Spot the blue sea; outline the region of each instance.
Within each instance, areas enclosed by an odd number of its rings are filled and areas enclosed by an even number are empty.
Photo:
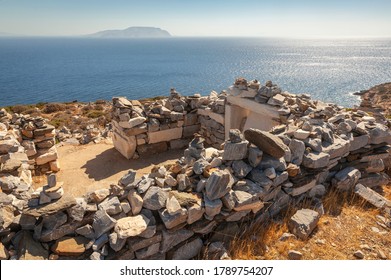
[[[350,107],[359,103],[358,98],[350,93],[368,88],[377,84],[391,81],[391,39],[330,39],[314,40],[251,38],[177,38],[155,39],[103,39],[81,38],[33,38],[0,38],[0,106],[43,102],[94,101],[98,99],[110,100],[114,96],[126,96],[131,99],[136,99],[161,95],[167,95],[172,87],[184,95],[199,93],[206,95],[213,90],[220,92],[232,84],[236,77],[244,77],[248,79],[258,79],[264,84],[268,79],[280,85],[282,89],[294,93],[310,93],[314,98]]]

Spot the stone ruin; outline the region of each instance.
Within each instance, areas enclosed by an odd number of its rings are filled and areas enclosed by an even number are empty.
[[[264,87],[256,81],[249,82],[239,78],[226,93],[202,96],[182,97],[173,90],[169,98],[145,103],[118,98],[113,98],[113,114],[114,146],[127,158],[186,145],[184,155],[175,164],[155,167],[149,175],[136,179],[136,172],[131,170],[115,184],[77,198],[62,196],[61,185],[52,173],[48,175],[48,184],[35,192],[31,187],[31,160],[25,155],[27,151],[18,137],[21,128],[14,127],[10,131],[5,124],[0,126],[0,152],[1,156],[0,179],[0,232],[1,238],[0,259],[56,259],[60,258],[93,259],[188,259],[199,257],[210,259],[229,259],[227,248],[229,239],[223,237],[237,235],[243,222],[265,224],[290,206],[299,204],[304,200],[310,201],[309,209],[300,209],[289,221],[289,230],[300,239],[307,239],[324,211],[322,199],[328,191],[355,193],[384,213],[386,226],[391,227],[391,202],[372,189],[389,183],[389,178],[384,172],[384,159],[389,157],[391,133],[388,127],[362,111],[345,109],[336,105],[313,100],[307,95],[294,95],[283,91],[269,81]],[[265,114],[265,108],[272,113],[269,121],[265,119],[251,127],[255,116]],[[265,123],[273,128],[264,132]],[[231,115],[239,111],[236,121]]]

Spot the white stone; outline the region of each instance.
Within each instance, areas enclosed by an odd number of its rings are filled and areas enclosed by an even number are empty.
[[[128,121],[121,121],[118,123],[120,127],[128,129],[132,128],[145,122],[146,120],[146,118],[142,117],[135,117],[137,118],[133,118]]]
[[[134,236],[137,236],[147,229],[147,227],[149,223],[149,219],[143,215],[139,215],[131,217],[126,217],[118,220],[114,228],[114,230],[118,235],[118,237],[122,239]]]
[[[307,139],[309,137],[310,133],[309,131],[301,130],[303,129],[299,129],[294,132],[294,136],[296,139],[303,140]]]
[[[153,132],[148,132],[149,144],[151,144],[166,141],[175,140],[173,139],[178,139],[182,138],[183,127],[178,127],[176,128]]]

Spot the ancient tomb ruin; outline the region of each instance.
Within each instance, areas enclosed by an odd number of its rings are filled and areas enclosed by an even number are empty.
[[[27,155],[27,150],[22,144],[27,136],[20,132],[25,128],[12,123],[12,116],[1,114],[0,145],[1,163],[0,194],[1,258],[30,259],[32,249],[36,258],[127,259],[189,259],[197,257],[216,259],[228,258],[225,243],[220,237],[227,232],[239,232],[239,225],[248,220],[263,225],[289,206],[298,204],[305,199],[311,202],[309,208],[298,211],[291,219],[289,226],[291,232],[301,239],[308,238],[323,212],[322,199],[328,191],[353,192],[384,212],[389,225],[391,202],[373,190],[373,187],[386,185],[390,179],[384,172],[384,159],[388,158],[391,133],[388,127],[363,111],[346,109],[336,105],[313,100],[307,94],[295,95],[285,92],[269,81],[263,87],[256,81],[249,82],[239,78],[226,92],[205,97],[198,95],[183,97],[173,90],[169,98],[140,103],[122,98],[113,98],[113,141],[117,150],[127,158],[136,158],[148,153],[158,153],[170,148],[186,147],[183,156],[173,165],[156,167],[147,175],[137,179],[135,171],[131,170],[115,184],[76,198],[64,196],[54,174],[48,174],[48,184],[35,192],[31,187],[31,171],[37,164],[37,157]]]

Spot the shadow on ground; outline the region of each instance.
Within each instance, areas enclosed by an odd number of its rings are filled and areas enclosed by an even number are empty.
[[[158,154],[143,156],[136,160],[132,159],[128,160],[121,155],[115,148],[111,148],[102,152],[95,157],[87,161],[81,168],[85,168],[85,172],[90,179],[97,181],[105,179],[110,177],[120,172],[125,171],[131,169],[138,170],[143,169],[149,166],[154,165],[158,165],[164,163],[165,161],[179,159],[183,154],[183,150],[171,150]]]

